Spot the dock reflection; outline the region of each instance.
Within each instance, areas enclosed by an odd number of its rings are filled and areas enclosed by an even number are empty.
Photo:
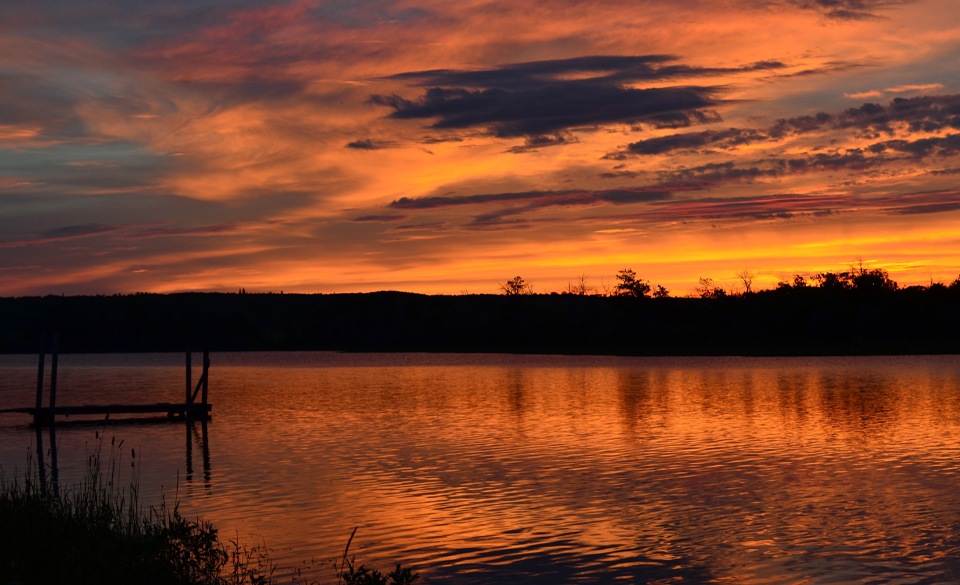
[[[35,426],[35,435],[37,458],[37,478],[42,491],[50,490],[56,497],[60,494],[57,430],[71,424],[61,425],[53,423],[43,426]],[[195,444],[199,444],[203,486],[208,492],[212,486],[212,469],[209,442],[209,428],[207,420],[196,421],[189,419],[183,422],[185,437],[185,478],[188,488],[193,486],[195,475],[194,456]],[[148,424],[149,420],[129,420],[127,424]],[[44,447],[44,431],[48,432],[49,448]],[[110,421],[115,425],[122,421]],[[161,421],[165,424],[171,424],[167,421]]]
[[[36,434],[37,456],[38,476],[41,489],[45,491],[49,486],[55,496],[59,496],[59,466],[57,460],[56,425],[50,425],[46,428],[36,424],[35,428]],[[44,449],[43,442],[43,434],[44,428],[48,429],[50,442],[49,459],[50,480],[48,484],[47,473],[48,467],[46,461],[47,454]]]
[[[188,485],[192,485],[194,477],[193,450],[193,446],[195,441],[200,443],[200,447],[203,473],[203,484],[205,489],[209,490],[211,487],[211,466],[208,433],[208,423],[205,419],[199,422],[199,431],[197,428],[198,424],[191,420],[186,422],[185,427],[186,446],[185,449],[186,471],[186,481]]]

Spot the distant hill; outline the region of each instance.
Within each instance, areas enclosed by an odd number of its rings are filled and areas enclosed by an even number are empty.
[[[486,295],[432,296],[395,292],[326,295],[185,293],[102,296],[0,298],[0,353],[36,352],[46,331],[58,331],[62,352],[143,352],[209,348],[214,351],[299,350],[552,353],[630,355],[796,355],[960,353],[960,287],[933,286],[879,291],[831,290],[815,287],[781,289],[721,298],[634,298],[567,295]]]

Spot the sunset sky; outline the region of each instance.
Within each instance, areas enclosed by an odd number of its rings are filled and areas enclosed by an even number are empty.
[[[957,0],[557,0],[546,2],[475,0],[135,0],[38,0],[0,4],[0,295],[209,291],[329,292],[399,290],[429,293],[496,293],[504,281],[520,274],[539,292],[563,291],[582,274],[595,290],[614,285],[617,270],[628,267],[677,296],[689,294],[702,276],[735,291],[738,271],[751,270],[760,289],[797,274],[844,270],[857,260],[886,269],[902,285],[953,281],[960,272],[960,11]]]

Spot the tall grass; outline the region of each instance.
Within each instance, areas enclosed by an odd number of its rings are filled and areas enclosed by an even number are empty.
[[[123,442],[104,445],[104,438],[98,432],[96,449],[88,456],[86,472],[81,482],[62,490],[27,473],[9,479],[0,474],[0,585],[41,585],[57,583],[109,585],[274,585],[276,568],[265,546],[249,547],[235,539],[224,542],[212,523],[200,519],[187,519],[180,513],[178,503],[168,506],[164,497],[159,505],[144,509],[139,502],[139,469],[135,450],[130,450],[131,479],[127,483],[120,480],[123,463]],[[347,559],[349,540],[342,561],[334,566],[337,582],[346,585],[407,585],[419,577],[400,566],[388,576]],[[302,577],[302,568],[293,577],[294,584],[313,585],[319,582]]]

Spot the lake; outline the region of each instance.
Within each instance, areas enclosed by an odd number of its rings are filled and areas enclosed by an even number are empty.
[[[439,354],[213,353],[210,380],[213,419],[205,427],[185,423],[58,426],[54,433],[60,486],[77,481],[98,442],[120,454],[119,469],[126,475],[134,448],[144,504],[179,498],[183,512],[213,520],[225,537],[268,546],[285,571],[313,558],[322,563],[340,556],[352,529],[359,526],[350,552],[368,566],[390,570],[397,561],[420,572],[423,583],[734,583],[960,583],[960,356],[821,358],[638,358]],[[182,354],[61,355],[57,404],[182,401],[184,378]],[[7,477],[33,467],[38,436],[25,415],[0,415],[0,465]],[[0,408],[33,404],[36,383],[36,356],[0,356]],[[49,465],[50,434],[39,435]],[[331,582],[332,569],[321,564],[317,574]]]

